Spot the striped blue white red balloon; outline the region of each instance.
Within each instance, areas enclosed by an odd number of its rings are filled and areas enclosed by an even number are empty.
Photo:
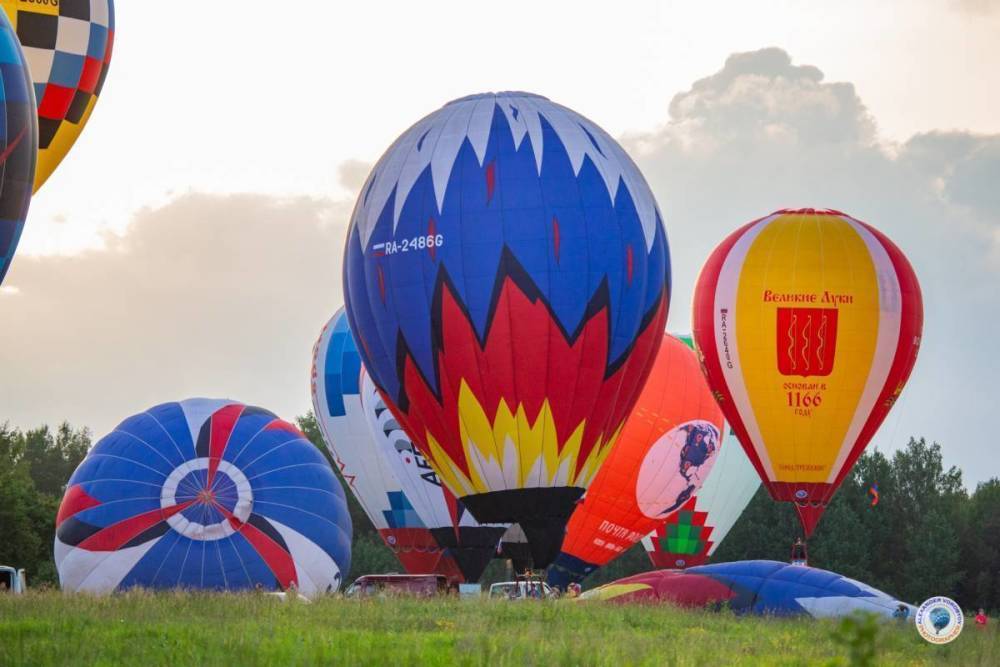
[[[56,519],[55,559],[64,591],[107,592],[134,587],[227,590],[251,589],[286,590],[293,586],[306,596],[336,590],[350,566],[352,527],[344,494],[328,462],[297,428],[263,409],[228,400],[193,399],[159,405],[125,420],[95,445],[71,477]]]

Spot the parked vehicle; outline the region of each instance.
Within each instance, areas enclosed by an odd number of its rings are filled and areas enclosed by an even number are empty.
[[[26,577],[24,569],[18,569],[8,566],[0,566],[0,593],[24,594],[26,587]]]
[[[359,598],[400,596],[429,597],[441,594],[447,594],[450,587],[446,576],[434,574],[409,575],[399,574],[383,574],[381,575],[364,575],[355,580],[345,592],[346,597]]]
[[[490,585],[489,595],[490,599],[507,599],[511,600],[534,599],[545,599],[558,597],[558,592],[543,581],[534,581],[518,580],[520,581],[500,582]]]

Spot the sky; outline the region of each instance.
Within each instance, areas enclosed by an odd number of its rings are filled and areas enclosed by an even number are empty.
[[[225,396],[264,406],[288,418],[308,410],[311,349],[320,329],[343,299],[339,279],[343,241],[354,197],[370,166],[402,130],[452,98],[490,89],[538,92],[589,117],[623,142],[649,180],[666,219],[675,279],[669,329],[689,330],[691,291],[703,259],[727,233],[749,220],[786,206],[833,207],[883,229],[911,258],[923,287],[926,316],[923,347],[910,384],[871,446],[890,452],[917,434],[942,443],[946,464],[961,466],[969,483],[1000,475],[1000,461],[982,435],[1000,396],[993,379],[1000,367],[990,345],[1000,330],[1000,53],[1000,0],[679,3],[671,2],[506,2],[340,3],[300,0],[278,13],[271,2],[211,3],[182,0],[164,3],[118,2],[115,54],[103,96],[78,144],[33,202],[19,251],[0,293],[0,416],[23,428],[68,419],[101,435],[126,416],[159,402],[195,395]]]

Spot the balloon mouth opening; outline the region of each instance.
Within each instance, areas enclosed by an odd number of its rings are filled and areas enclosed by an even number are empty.
[[[469,101],[492,98],[498,99],[507,98],[531,98],[544,100],[548,101],[548,98],[538,94],[524,91],[499,91],[495,92],[488,92],[473,94],[454,99],[448,102],[445,106]]]
[[[584,491],[581,487],[549,487],[506,490],[466,496],[460,499],[465,506],[480,523],[519,523],[524,532],[534,568],[539,569],[547,567],[555,560],[561,549],[567,523]]]
[[[478,582],[486,568],[495,556],[501,538],[507,528],[503,526],[462,526],[456,527],[449,526],[429,529],[438,545],[452,557],[459,569],[465,582],[472,583]]]

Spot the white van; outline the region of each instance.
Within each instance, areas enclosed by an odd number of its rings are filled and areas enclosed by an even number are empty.
[[[545,582],[537,581],[524,581],[497,582],[490,586],[489,595],[490,599],[507,599],[512,600],[533,599],[545,599],[558,597],[558,593]]]
[[[26,588],[26,578],[24,569],[17,569],[7,566],[0,566],[0,594],[6,593],[23,594]]]

